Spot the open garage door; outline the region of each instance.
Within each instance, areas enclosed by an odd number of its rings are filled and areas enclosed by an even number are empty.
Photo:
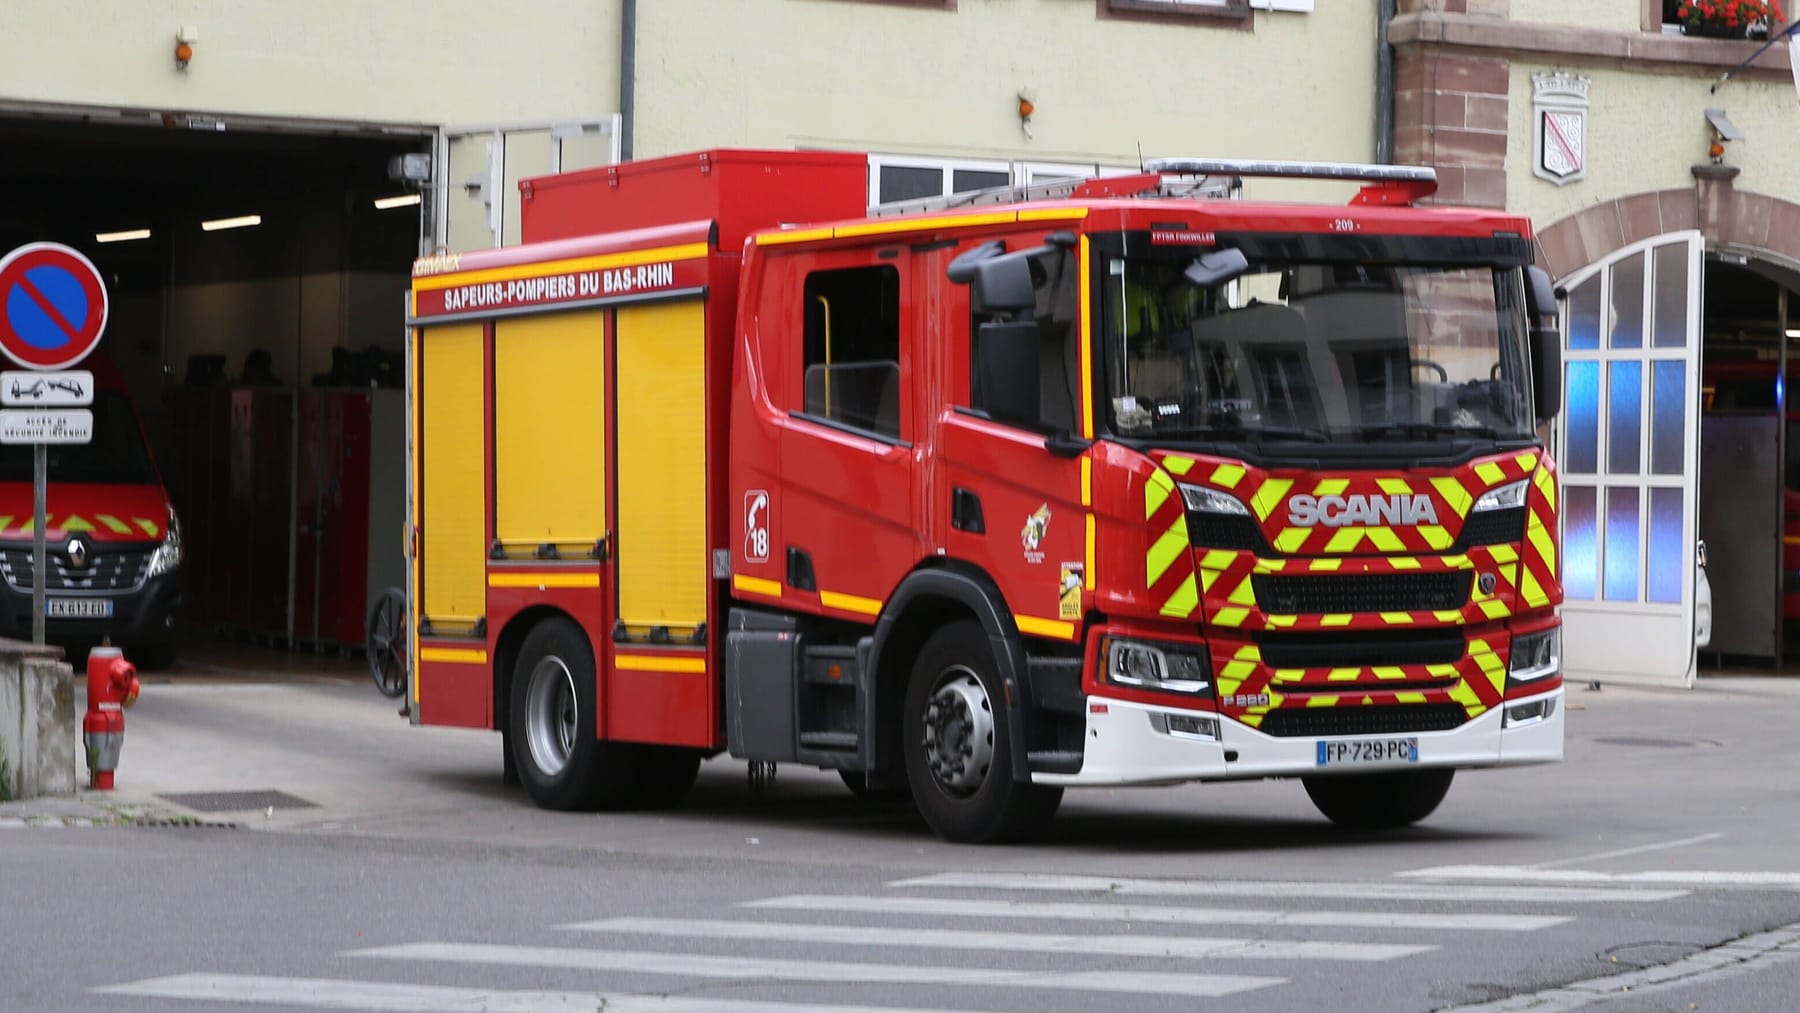
[[[1699,232],[1681,232],[1628,246],[1562,281],[1566,407],[1558,427],[1556,447],[1563,488],[1564,670],[1569,680],[1691,687],[1695,676],[1694,613],[1695,608],[1703,239]]]
[[[519,243],[518,181],[523,178],[618,163],[622,158],[619,114],[593,119],[546,120],[449,127],[441,130],[437,147],[437,191],[434,247],[454,251],[490,248]]]

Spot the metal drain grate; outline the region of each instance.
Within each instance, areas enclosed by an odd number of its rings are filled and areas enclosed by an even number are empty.
[[[316,804],[280,791],[270,790],[252,790],[250,791],[206,792],[160,795],[162,799],[196,811],[209,812],[226,812],[277,809],[295,809],[318,808]]]

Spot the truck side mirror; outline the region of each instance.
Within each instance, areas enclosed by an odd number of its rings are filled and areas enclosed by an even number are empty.
[[[992,258],[978,262],[973,271],[971,300],[973,312],[985,314],[1000,314],[1034,310],[1036,306],[1036,295],[1029,258],[1021,252]],[[1035,376],[1035,364],[1032,371]]]
[[[1034,426],[1039,423],[1041,414],[1039,382],[1039,329],[1034,321],[983,322],[977,330],[977,366],[984,410],[994,419],[1007,423]]]
[[[1562,405],[1563,384],[1561,355],[1562,335],[1557,325],[1558,302],[1548,273],[1539,267],[1526,267],[1526,298],[1529,321],[1529,348],[1537,416],[1540,423],[1549,421],[1559,415]]]

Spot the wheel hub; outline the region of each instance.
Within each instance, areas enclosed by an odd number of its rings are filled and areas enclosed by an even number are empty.
[[[927,765],[939,785],[950,793],[966,796],[979,790],[991,767],[994,749],[994,718],[990,701],[978,678],[968,669],[958,666],[946,672],[928,700],[923,725],[923,742]]]
[[[576,738],[577,700],[573,676],[569,668],[560,658],[549,656],[539,660],[530,673],[526,699],[525,727],[527,743],[533,762],[544,775],[554,778],[567,765],[574,750]]]

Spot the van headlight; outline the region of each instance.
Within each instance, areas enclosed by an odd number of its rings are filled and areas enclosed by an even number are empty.
[[[172,570],[180,564],[183,557],[181,524],[174,510],[171,506],[168,511],[168,520],[163,541],[153,552],[149,561],[145,577],[155,577]]]
[[[1508,681],[1509,685],[1524,684],[1556,674],[1560,669],[1560,640],[1561,626],[1537,632],[1516,636],[1512,639]]]
[[[1471,512],[1482,512],[1520,507],[1524,505],[1529,487],[1529,481],[1522,480],[1487,491],[1473,504]]]
[[[1112,685],[1185,694],[1199,694],[1211,689],[1209,657],[1201,645],[1161,644],[1135,640],[1113,639],[1107,643],[1105,679]]]

